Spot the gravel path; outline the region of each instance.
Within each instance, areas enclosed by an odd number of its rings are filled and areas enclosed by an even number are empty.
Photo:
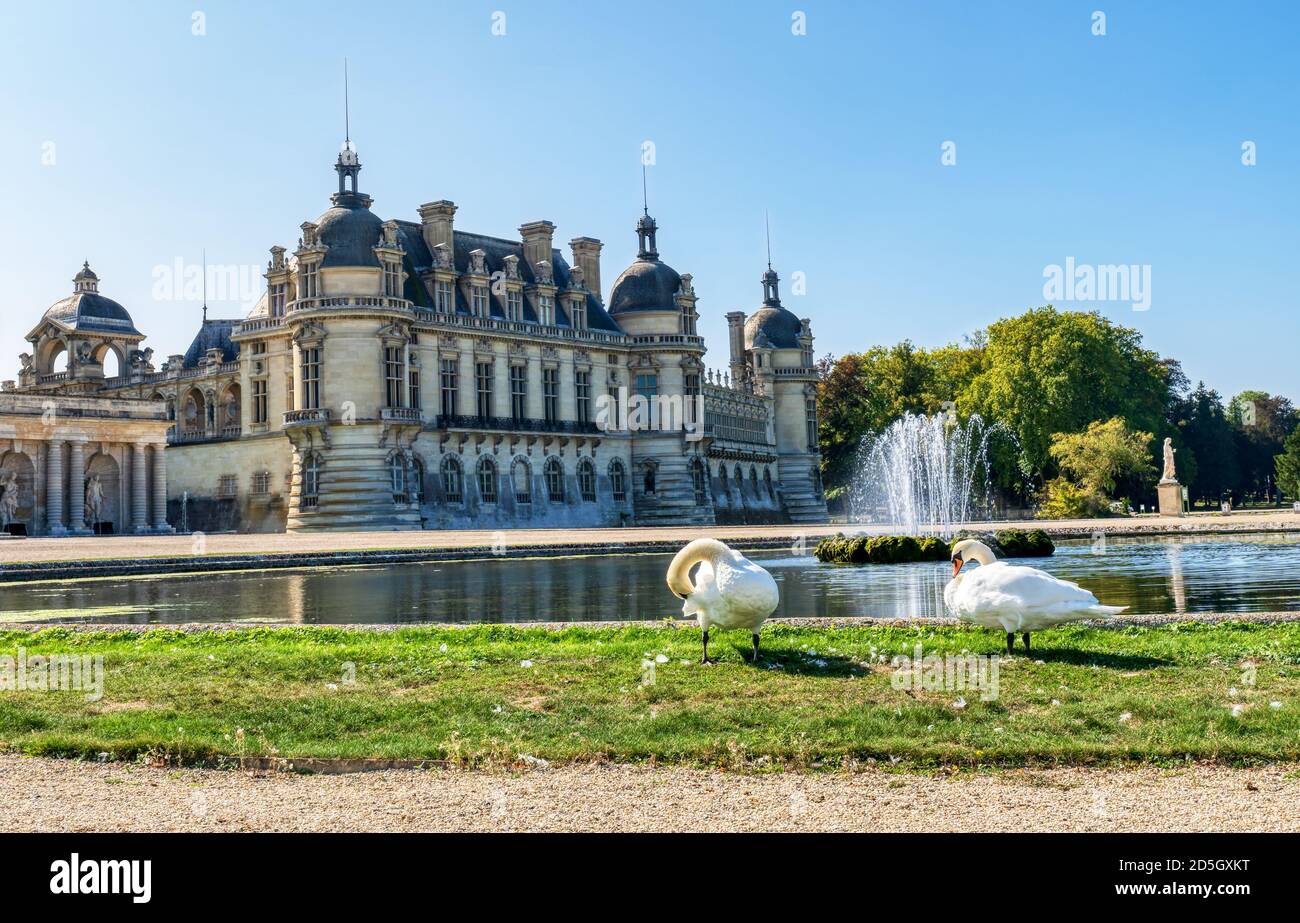
[[[1026,770],[943,778],[871,770],[853,774],[745,776],[720,772],[608,765],[547,768],[514,774],[441,770],[395,770],[347,775],[316,775],[197,769],[175,770],[21,757],[0,754],[0,831],[670,831],[679,830],[936,831],[1300,831],[1300,772],[1289,766],[1243,769],[1220,767]]]

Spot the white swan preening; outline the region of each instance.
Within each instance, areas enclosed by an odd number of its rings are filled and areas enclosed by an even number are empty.
[[[1030,648],[1030,632],[1077,620],[1109,617],[1128,608],[1101,605],[1093,594],[1074,583],[1062,580],[1035,568],[1012,565],[996,560],[988,546],[978,540],[968,539],[954,544],[952,552],[953,578],[944,589],[944,601],[949,610],[961,620],[988,627],[999,627],[1006,632],[1008,653],[1014,652],[1015,632],[1023,632],[1026,653]],[[977,561],[981,566],[964,574],[961,567],[969,561]]]
[[[763,623],[778,606],[779,592],[775,581],[769,572],[718,540],[705,538],[691,541],[676,554],[667,572],[667,584],[674,594],[685,600],[682,611],[686,615],[695,615],[703,631],[703,663],[710,663],[707,652],[710,626],[724,629],[747,628],[752,633],[754,662],[759,657],[759,633]],[[698,570],[692,584],[691,571],[697,564]]]

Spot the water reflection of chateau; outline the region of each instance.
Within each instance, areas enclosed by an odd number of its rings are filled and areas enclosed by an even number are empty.
[[[639,255],[602,298],[599,239],[571,239],[571,264],[554,245],[555,224],[539,220],[522,225],[515,241],[455,229],[456,205],[444,199],[419,206],[419,221],[380,219],[357,186],[361,163],[349,142],[337,158],[338,190],[320,218],[302,223],[297,248],[271,247],[266,292],[248,318],[206,319],[186,353],[171,355],[157,370],[127,310],[99,292],[99,278],[86,266],[76,277],[74,294],[51,307],[31,333],[17,384],[7,382],[0,408],[0,478],[12,478],[13,517],[31,533],[55,533],[85,529],[84,491],[92,472],[106,485],[104,521],[115,531],[145,531],[183,523],[188,529],[257,531],[826,521],[818,468],[811,324],[782,307],[775,271],[762,273],[763,302],[754,314],[728,313],[730,360],[726,373],[706,372],[693,279],[659,260],[656,223],[647,212],[638,220]],[[601,410],[635,400],[678,402],[686,427],[624,431],[603,426]],[[18,419],[49,402],[65,410],[35,430]],[[115,354],[122,374],[105,378],[104,361]]]

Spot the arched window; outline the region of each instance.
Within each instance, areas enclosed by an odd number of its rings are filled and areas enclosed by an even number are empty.
[[[461,503],[463,499],[463,471],[460,459],[453,455],[446,455],[441,464],[441,472],[443,485],[444,501],[448,503]]]
[[[729,491],[728,473],[724,462],[719,469],[719,476],[721,489],[724,495]]]
[[[425,469],[421,459],[412,456],[410,463],[410,479],[409,492],[412,503],[421,503],[424,498],[424,489]]]
[[[497,466],[494,460],[489,456],[482,456],[478,462],[476,472],[480,498],[481,502],[495,504],[498,499],[498,481]]]
[[[706,492],[706,474],[704,464],[698,457],[691,461],[691,474],[694,497],[694,502],[698,505],[704,505],[707,499]]]
[[[302,466],[302,477],[300,495],[300,509],[316,509],[319,503],[320,481],[322,462],[320,455],[312,451],[304,460]]]
[[[406,461],[401,452],[392,452],[389,456],[387,462],[389,472],[393,502],[399,504],[408,503]]]
[[[772,480],[770,468],[765,468],[763,477],[768,495],[770,499],[775,500],[775,496],[774,485]]]
[[[753,494],[756,499],[760,496],[759,489],[758,475],[756,467],[751,465],[749,473],[750,486]]]
[[[581,497],[584,502],[596,502],[596,473],[594,464],[589,457],[579,460],[577,472],[579,488]]]
[[[531,504],[531,470],[527,461],[520,456],[513,461],[511,472],[511,477],[516,503],[523,504]]]
[[[643,489],[646,494],[654,494],[656,490],[656,473],[654,465],[648,463],[645,467],[643,482]]]
[[[551,457],[546,462],[544,468],[544,475],[547,488],[548,498],[553,503],[564,502],[564,474],[563,465],[557,457]]]
[[[617,458],[612,460],[609,466],[609,474],[613,498],[616,503],[624,503],[626,499],[626,473],[623,463]]]
[[[734,479],[736,483],[736,488],[738,492],[743,494],[743,473],[740,465],[738,463],[734,468]]]

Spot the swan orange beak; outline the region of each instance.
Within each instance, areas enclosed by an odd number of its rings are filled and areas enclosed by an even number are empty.
[[[955,578],[961,569],[964,563],[961,558],[952,558],[953,572],[953,577]]]

